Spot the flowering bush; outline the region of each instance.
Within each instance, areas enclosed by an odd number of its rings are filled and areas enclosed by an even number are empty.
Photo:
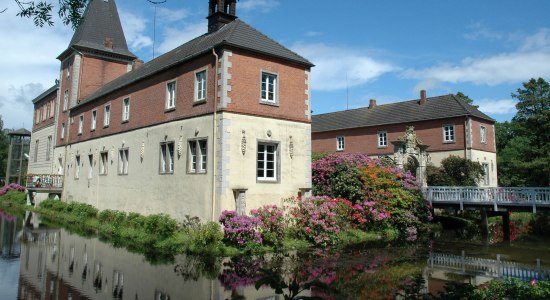
[[[231,244],[240,245],[245,245],[249,243],[253,243],[262,244],[261,228],[264,224],[257,217],[251,216],[238,215],[236,211],[223,211],[218,221],[224,226],[224,239]]]
[[[290,213],[295,223],[295,230],[298,236],[303,238],[317,245],[325,246],[334,244],[337,241],[340,230],[337,220],[337,215],[335,212],[336,202],[326,196],[321,197],[301,198],[291,198],[286,201],[291,203]]]
[[[6,194],[8,192],[13,190],[16,191],[24,192],[26,189],[25,187],[20,185],[16,183],[10,183],[10,184],[5,186],[0,189],[0,196],[2,196]]]
[[[285,222],[284,213],[284,209],[279,207],[275,205],[266,205],[256,209],[251,210],[250,214],[257,219],[263,223],[262,232],[262,238],[264,243],[274,245],[280,244],[282,242],[284,235]]]

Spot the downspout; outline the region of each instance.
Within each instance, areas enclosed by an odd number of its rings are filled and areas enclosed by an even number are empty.
[[[215,214],[216,192],[216,160],[217,140],[216,136],[217,132],[217,102],[218,80],[218,64],[219,58],[214,48],[213,47],[212,52],[215,58],[214,86],[213,116],[212,141],[213,147],[212,180],[212,187],[211,218],[214,223],[216,218]]]

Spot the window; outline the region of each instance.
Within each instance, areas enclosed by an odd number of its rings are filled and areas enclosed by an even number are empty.
[[[207,142],[206,138],[201,140],[195,140],[189,141],[189,152],[188,171],[191,173],[205,173],[207,165]]]
[[[48,136],[47,141],[46,157],[46,161],[48,161],[50,160],[52,144],[52,136],[50,136],[52,135]]]
[[[76,160],[75,169],[75,173],[74,177],[75,179],[79,179],[80,167],[80,155],[76,155],[75,160]]]
[[[40,109],[39,109],[34,113],[36,113],[35,118],[35,124],[38,124],[40,121]]]
[[[345,140],[344,136],[338,136],[336,139],[336,150],[339,151],[343,151],[345,148]]]
[[[106,105],[104,108],[104,127],[108,127],[110,123],[110,105]]]
[[[454,142],[455,140],[454,129],[454,125],[445,125],[443,129],[443,141],[446,142]]]
[[[65,133],[65,123],[62,123],[61,125],[61,129],[60,138],[63,139],[64,139]]]
[[[206,76],[207,78],[206,70],[205,70],[195,73],[195,101],[202,101],[206,100]]]
[[[490,183],[490,176],[489,178],[490,172],[489,165],[487,163],[483,163],[484,177],[483,176],[484,181],[484,185],[489,185]]]
[[[91,129],[93,132],[96,128],[97,115],[97,111],[95,109],[93,112],[92,110],[91,123]]]
[[[68,109],[69,95],[69,91],[67,90],[66,89],[64,93],[63,106],[63,111],[66,111]]]
[[[485,126],[481,126],[480,129],[480,142],[485,144],[486,142],[487,144],[486,135],[486,128]]]
[[[54,116],[55,112],[55,101],[51,101],[50,108],[50,118]]]
[[[81,115],[79,117],[79,122],[78,133],[79,135],[82,134],[83,130],[84,117],[85,116]]]
[[[269,143],[258,143],[257,162],[257,180],[273,181],[277,181],[277,151],[278,145]]]
[[[176,81],[172,81],[167,83],[166,92],[166,109],[170,109],[175,108],[176,100]]]
[[[34,155],[34,162],[37,162],[38,156],[39,144],[39,140],[36,140],[35,144]]]
[[[174,169],[174,142],[164,142],[166,143],[161,143],[160,148],[160,170],[159,170],[161,174],[169,174],[173,173]]]
[[[277,101],[277,75],[262,72],[261,83],[261,101],[271,103],[276,103]]]
[[[129,149],[120,149],[119,152],[118,170],[118,174],[121,175],[127,175],[128,173],[128,161]]]
[[[67,64],[67,72],[66,74],[67,78],[70,78],[71,67],[71,63],[70,60]]]
[[[106,151],[100,153],[100,162],[99,171],[99,175],[107,175],[108,157],[108,152]]]
[[[42,121],[45,121],[47,118],[47,111],[46,106],[45,104],[42,108]]]
[[[129,120],[130,110],[130,98],[124,98],[123,101],[123,106],[122,121],[124,122]]]
[[[91,179],[93,176],[93,154],[89,154],[88,157],[89,164],[88,175],[88,179]]]
[[[382,132],[378,132],[378,147],[387,147],[387,132],[385,131],[380,131]]]

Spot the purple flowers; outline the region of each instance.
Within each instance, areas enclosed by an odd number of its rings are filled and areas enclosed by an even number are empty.
[[[26,188],[16,183],[10,183],[10,184],[0,189],[0,196],[2,196],[6,194],[8,192],[12,190],[23,192],[27,189]]]
[[[302,199],[298,198],[293,198],[289,199],[292,205],[290,212],[293,217],[296,227],[300,236],[317,245],[325,246],[335,244],[338,238],[340,227],[337,221],[337,215],[335,212],[336,202],[329,197],[322,196],[320,197],[315,197]]]
[[[239,245],[245,245],[252,242],[253,243],[262,244],[261,230],[263,223],[258,218],[251,216],[238,215],[236,211],[223,211],[218,221],[224,226],[224,237],[229,243]]]

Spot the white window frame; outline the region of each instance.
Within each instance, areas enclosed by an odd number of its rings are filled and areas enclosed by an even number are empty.
[[[47,118],[47,112],[46,105],[43,105],[42,108],[42,121],[45,121]]]
[[[67,79],[70,78],[71,69],[71,65],[72,65],[70,61],[68,61],[67,66],[67,73],[66,75]]]
[[[482,164],[484,172],[483,181],[484,185],[490,185],[490,170],[489,165],[488,163],[484,163]]]
[[[88,157],[89,166],[88,175],[88,179],[92,179],[93,177],[93,163],[94,161],[93,154],[89,154]]]
[[[160,152],[159,169],[159,173],[162,174],[173,174],[174,172],[174,141],[166,141],[168,142],[164,142],[160,143]]]
[[[65,125],[64,121],[61,125],[61,129],[60,138],[61,139],[63,140],[65,137]]]
[[[388,146],[388,140],[387,135],[388,137],[387,131],[379,131],[377,135],[378,137],[378,147],[380,148],[384,148]]]
[[[122,122],[126,122],[129,121],[130,113],[130,97],[124,97],[122,101]]]
[[[84,116],[82,115],[79,116],[79,122],[78,133],[80,136],[83,132],[84,122]]]
[[[102,151],[101,153],[100,151],[99,168],[99,173],[97,173],[101,176],[103,176],[107,175],[108,169],[108,161],[109,163],[108,153],[110,152],[106,151]]]
[[[451,143],[455,142],[456,137],[455,136],[455,125],[453,124],[448,124],[443,126],[443,142],[446,143]]]
[[[194,98],[194,102],[197,102],[206,101],[207,93],[207,70],[205,69],[200,71],[195,72],[195,78],[194,93],[195,97]]]
[[[95,131],[96,127],[97,119],[97,110],[93,110],[91,114],[91,131]]]
[[[110,109],[111,105],[109,104],[108,104],[104,106],[104,127],[109,127],[110,123],[110,114],[111,110]]]
[[[278,104],[278,74],[262,71],[260,78],[260,102],[270,104]]]
[[[485,126],[481,126],[480,129],[480,141],[482,144],[486,144],[487,142],[487,130]]]
[[[68,107],[69,99],[69,91],[68,89],[64,91],[63,106],[63,111],[67,111]]]
[[[206,138],[201,138],[188,141],[188,173],[206,173],[208,164],[207,160],[208,158],[208,144]]]
[[[165,109],[169,110],[170,109],[174,109],[176,106],[177,84],[176,80],[173,80],[166,83],[166,98]],[[172,87],[174,88],[172,90],[171,86]]]
[[[118,170],[118,175],[127,175],[128,173],[129,159],[129,148],[121,148],[123,149],[119,149],[119,153]]]
[[[34,157],[33,159],[35,163],[38,161],[39,144],[39,140],[37,139],[35,142]]]
[[[79,179],[80,169],[80,155],[76,155],[75,158],[75,170],[74,179],[78,180]]]
[[[337,136],[336,139],[336,150],[339,151],[343,151],[345,148],[345,137],[343,136]]]
[[[41,113],[40,109],[37,109],[36,111],[35,120],[35,124],[38,124],[40,121],[40,113]]]
[[[258,142],[257,147],[257,156],[256,173],[257,181],[276,182],[278,181],[279,167],[279,144],[272,142]],[[269,163],[272,163],[272,168],[268,167]],[[273,171],[270,177],[269,171]],[[270,161],[269,156],[273,156]]]

